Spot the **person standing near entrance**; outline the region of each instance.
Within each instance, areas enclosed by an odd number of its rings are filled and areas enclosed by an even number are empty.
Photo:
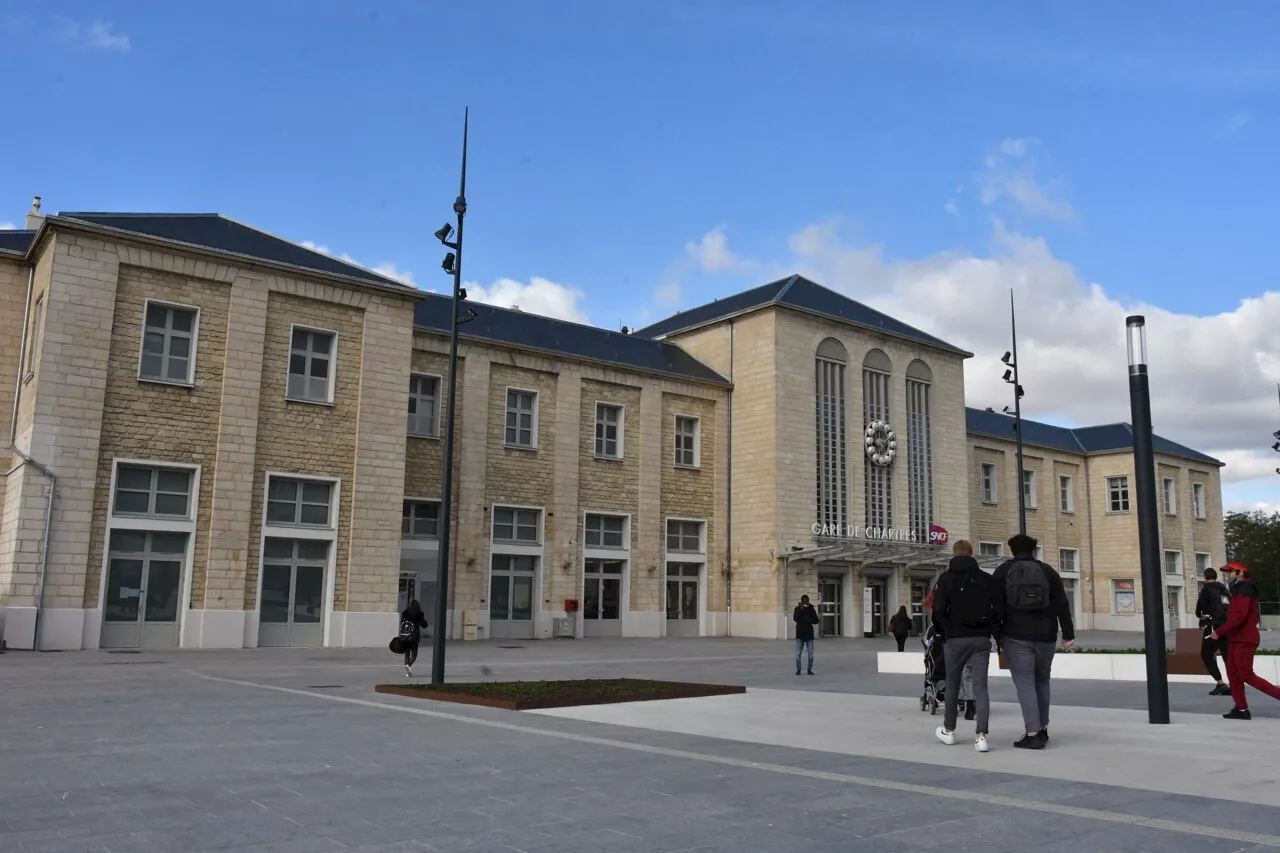
[[[1064,648],[1073,647],[1075,639],[1071,602],[1068,598],[1060,575],[1049,565],[1034,558],[1038,540],[1025,534],[1017,534],[1007,541],[1014,557],[997,568],[993,576],[997,607],[1002,610],[1001,634],[1004,652],[1024,718],[1025,736],[1015,743],[1015,747],[1023,749],[1044,749],[1049,740],[1050,680],[1060,625]]]
[[[1280,699],[1280,689],[1254,673],[1253,663],[1260,640],[1259,624],[1260,618],[1257,586],[1250,580],[1247,567],[1237,562],[1232,562],[1223,568],[1231,594],[1226,622],[1209,637],[1214,640],[1224,636],[1230,641],[1226,670],[1235,707],[1223,717],[1227,719],[1250,720],[1251,716],[1245,693],[1246,684],[1276,699]]]
[[[795,663],[797,676],[801,675],[801,663],[802,651],[807,650],[808,675],[813,675],[815,626],[819,624],[820,619],[808,596],[803,595],[792,616],[796,626],[796,642]]]
[[[1226,623],[1229,605],[1229,593],[1227,587],[1217,580],[1217,572],[1212,568],[1207,568],[1204,573],[1205,583],[1200,592],[1195,612],[1203,633],[1201,656],[1208,674],[1215,679],[1216,685],[1209,696],[1230,695],[1231,691],[1224,682],[1216,658],[1220,654],[1225,665],[1229,656],[1229,639],[1223,636],[1213,639],[1212,635]]]
[[[401,614],[400,638],[404,652],[404,666],[406,678],[412,677],[412,667],[417,658],[421,639],[421,631],[429,626],[417,599],[410,601],[406,609]]]
[[[954,745],[962,679],[967,668],[971,672],[976,715],[975,750],[984,753],[989,751],[987,740],[990,706],[987,680],[992,636],[999,622],[992,578],[975,562],[970,542],[959,540],[953,547],[953,555],[948,568],[936,585],[933,597],[933,617],[935,625],[941,626],[945,637],[944,656],[946,675],[944,723],[936,731],[937,738],[946,745]]]
[[[890,631],[893,635],[897,643],[898,652],[903,652],[905,649],[905,644],[910,634],[912,625],[910,617],[905,606],[900,606],[899,610],[892,618],[889,625]]]

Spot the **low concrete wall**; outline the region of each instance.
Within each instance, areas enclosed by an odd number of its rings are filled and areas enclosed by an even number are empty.
[[[1145,656],[1132,654],[1106,654],[1060,653],[1055,658],[1052,677],[1065,679],[1146,682]],[[924,659],[921,653],[878,652],[878,672],[924,676]],[[1280,655],[1260,655],[1255,658],[1255,673],[1273,683],[1280,683]],[[1196,683],[1211,684],[1212,680],[1208,675],[1192,674],[1170,674],[1169,681],[1175,683]],[[997,665],[989,669],[989,677],[1008,677],[1008,672]]]

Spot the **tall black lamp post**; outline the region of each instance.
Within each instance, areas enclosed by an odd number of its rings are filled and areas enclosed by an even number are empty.
[[[1019,532],[1024,535],[1027,531],[1026,518],[1026,488],[1024,468],[1023,441],[1021,426],[1020,400],[1025,394],[1019,382],[1017,358],[1016,325],[1016,317],[1012,289],[1010,297],[1011,317],[1012,351],[1004,354],[1002,361],[1007,367],[1003,377],[1004,381],[1014,386],[1015,399],[1013,412],[1006,406],[1003,412],[1013,415],[1016,446],[1017,481],[1019,516]]]
[[[1149,722],[1153,724],[1168,724],[1170,719],[1164,616],[1165,579],[1161,561],[1149,386],[1145,318],[1139,315],[1127,317],[1127,343],[1138,523],[1142,585]]]
[[[452,251],[447,254],[442,264],[444,271],[453,276],[453,297],[451,303],[451,333],[445,430],[443,483],[439,523],[441,527],[433,645],[431,685],[444,684],[446,644],[449,627],[449,577],[451,557],[451,515],[453,491],[454,449],[459,326],[472,318],[474,313],[465,318],[460,318],[460,308],[467,295],[461,285],[463,226],[467,206],[465,196],[467,142],[469,107],[464,115],[464,130],[460,190],[453,207],[457,220],[457,234],[455,242],[449,240],[453,227],[447,223],[433,235]]]

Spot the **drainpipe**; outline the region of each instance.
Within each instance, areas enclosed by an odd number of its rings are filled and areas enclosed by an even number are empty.
[[[732,637],[732,579],[733,575],[732,564],[733,555],[732,542],[733,474],[733,386],[729,390],[727,426],[727,456],[726,460],[727,472],[727,494],[726,498],[727,512],[725,540],[726,540],[726,631],[728,637]],[[734,322],[729,322],[729,380],[733,383],[734,361]]]
[[[1091,592],[1091,609],[1090,630],[1096,630],[1097,604],[1096,575],[1095,556],[1093,530],[1092,498],[1090,464],[1089,457],[1085,455],[1084,460],[1086,499],[1086,510],[1088,514],[1088,540],[1090,569],[1089,576]]]
[[[790,554],[786,554],[783,559],[784,564],[783,573],[783,600],[781,609],[783,618],[784,640],[789,639],[789,629],[790,623],[787,619],[787,610],[789,606],[789,575],[791,560]]]

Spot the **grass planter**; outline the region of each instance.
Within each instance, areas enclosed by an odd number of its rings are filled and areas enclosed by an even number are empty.
[[[476,682],[439,685],[419,684],[385,684],[374,687],[377,693],[519,711],[682,698],[697,698],[746,693],[746,687],[737,686],[631,679],[623,678],[556,681]]]

